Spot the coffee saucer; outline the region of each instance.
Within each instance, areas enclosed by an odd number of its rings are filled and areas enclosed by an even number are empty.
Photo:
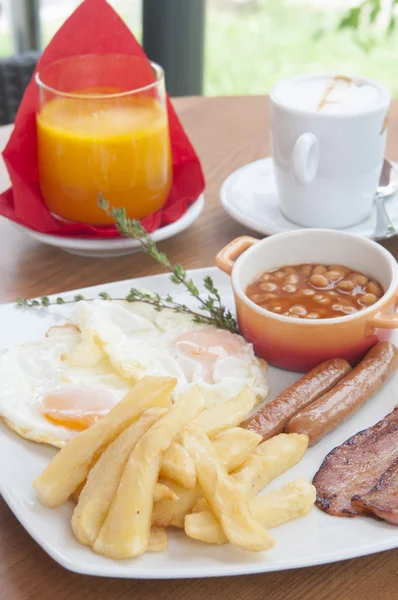
[[[220,193],[221,203],[228,214],[236,221],[263,235],[271,235],[303,228],[286,218],[281,211],[278,199],[274,174],[272,157],[267,157],[248,164],[231,173],[221,186]],[[376,224],[376,209],[374,208],[367,219],[356,225],[345,230],[373,240]],[[398,192],[386,200],[385,206],[393,224],[398,230]],[[392,163],[397,167],[397,163]]]
[[[137,252],[140,248],[140,243],[136,240],[122,237],[112,238],[80,238],[59,236],[41,233],[15,223],[12,223],[16,228],[30,237],[40,242],[57,247],[68,252],[79,256],[104,258],[122,256]],[[202,193],[198,198],[188,209],[182,217],[173,223],[162,227],[155,231],[151,235],[152,239],[157,242],[173,237],[187,228],[199,217],[203,209],[205,201]]]

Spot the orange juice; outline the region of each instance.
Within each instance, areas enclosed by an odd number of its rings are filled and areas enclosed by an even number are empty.
[[[93,224],[107,224],[113,221],[98,207],[99,193],[114,207],[125,207],[129,218],[142,218],[160,209],[167,199],[171,187],[172,175],[167,113],[157,100],[147,97],[101,97],[98,93],[96,97],[90,96],[58,97],[44,104],[37,118],[39,173],[40,185],[44,200],[52,212],[66,219]]]

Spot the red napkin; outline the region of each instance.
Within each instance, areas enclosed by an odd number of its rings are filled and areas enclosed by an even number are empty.
[[[33,77],[24,95],[16,117],[15,127],[3,155],[10,176],[12,187],[0,196],[0,214],[15,222],[40,232],[66,236],[83,237],[113,237],[119,235],[114,227],[103,227],[74,223],[62,222],[52,216],[42,198],[38,178],[36,126],[35,115],[37,100],[36,84]],[[56,60],[82,54],[92,54],[123,53],[147,59],[143,50],[123,21],[105,0],[85,0],[65,23],[49,44],[38,62],[37,71]],[[198,197],[204,188],[204,178],[199,160],[174,110],[168,97],[167,102],[172,153],[173,175],[173,185],[165,207],[160,211],[143,219],[142,223],[149,232],[178,220]]]

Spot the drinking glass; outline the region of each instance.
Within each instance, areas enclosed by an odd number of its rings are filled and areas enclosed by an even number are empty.
[[[96,225],[112,224],[112,218],[98,206],[100,193],[112,207],[124,207],[129,218],[142,218],[161,209],[168,198],[172,181],[171,153],[167,113],[164,71],[160,66],[132,56],[115,54],[101,55],[83,55],[56,61],[36,74],[39,100],[36,118],[37,124],[39,180],[43,198],[52,213],[66,220]]]

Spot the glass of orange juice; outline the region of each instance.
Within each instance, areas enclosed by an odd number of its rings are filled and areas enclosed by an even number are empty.
[[[36,74],[39,98],[37,122],[39,181],[43,198],[52,213],[66,220],[96,225],[112,224],[112,220],[98,205],[100,193],[112,207],[124,207],[130,218],[142,218],[161,209],[168,198],[172,181],[171,153],[166,102],[164,71],[158,65],[129,55],[110,54],[106,55],[82,55],[54,62]]]

